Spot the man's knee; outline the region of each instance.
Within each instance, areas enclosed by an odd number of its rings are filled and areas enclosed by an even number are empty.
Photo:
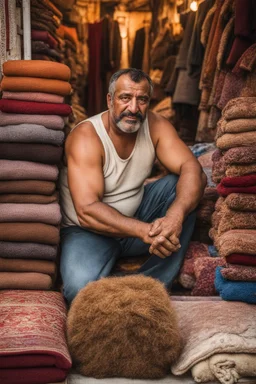
[[[85,287],[88,283],[97,279],[96,277],[94,278],[81,273],[77,274],[72,274],[70,273],[69,277],[63,280],[63,292],[64,296],[69,303],[73,302],[72,301],[81,289]]]

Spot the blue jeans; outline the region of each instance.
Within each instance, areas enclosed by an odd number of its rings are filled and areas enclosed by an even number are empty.
[[[71,302],[78,292],[88,283],[109,275],[117,259],[127,257],[137,256],[148,253],[149,248],[149,244],[145,244],[139,238],[112,238],[97,234],[77,226],[72,226],[61,229],[61,252],[60,269],[63,282],[63,291],[66,299]],[[157,256],[153,255],[142,265],[138,272],[160,280],[167,288],[171,285],[178,273],[183,262],[185,255],[194,227],[196,215],[193,211],[183,223],[183,227],[180,239],[181,248],[176,252],[172,253],[170,257],[163,259]],[[176,175],[168,175],[163,178],[145,186],[144,196],[141,203],[134,216],[144,222],[150,223],[156,219],[165,216],[167,210],[175,198],[176,194],[176,186],[178,178]]]

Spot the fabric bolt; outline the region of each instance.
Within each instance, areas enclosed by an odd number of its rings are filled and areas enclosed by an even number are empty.
[[[33,125],[36,127],[43,126],[52,130],[61,130],[64,128],[65,122],[64,118],[62,116],[54,115],[36,115],[32,114],[26,115],[28,114],[5,113],[0,110],[0,126],[9,126],[24,125],[24,124],[28,125]]]
[[[33,259],[50,260],[55,261],[57,254],[57,246],[53,246],[45,244],[34,243],[24,242],[16,242],[0,241],[0,257],[8,259]]]
[[[59,382],[65,379],[72,364],[65,337],[66,309],[64,301],[61,294],[57,292],[45,292],[41,290],[32,291],[12,290],[8,290],[0,294],[0,309],[2,321],[0,344],[0,379],[2,384],[40,384],[52,382]],[[40,274],[34,274],[34,277],[40,277]]]
[[[212,296],[216,295],[215,285],[214,287],[215,270],[217,266],[224,266],[226,263],[225,259],[221,257],[214,257],[216,258],[208,257],[199,258],[194,261],[194,272],[196,279],[196,281],[191,293],[191,295],[196,296]]]
[[[226,197],[225,202],[230,209],[241,211],[256,211],[256,195],[254,194],[253,194],[233,193],[229,195]]]
[[[40,92],[51,93],[56,94],[62,96],[67,96],[71,94],[71,85],[66,81],[53,79],[30,77],[31,78],[26,77],[10,76],[4,76],[1,82],[1,91],[34,92]]]
[[[54,103],[63,103],[64,101],[64,97],[59,95],[50,93],[30,92],[14,92],[4,91],[2,95],[3,100],[4,99],[14,100],[31,101],[37,102]]]
[[[29,161],[47,164],[59,164],[61,161],[63,152],[63,148],[59,146],[31,143],[16,143],[0,142],[0,149],[1,159]]]
[[[256,282],[232,281],[228,280],[223,277],[221,273],[222,267],[217,267],[215,275],[215,288],[219,293],[222,299],[230,301],[238,301],[245,302],[251,304],[256,304]]]
[[[0,180],[28,180],[32,179],[41,180],[53,181],[57,180],[59,171],[56,165],[51,165],[26,161],[6,160],[0,160]]]
[[[3,204],[0,204],[0,222],[38,222],[47,224],[56,225],[60,224],[61,219],[60,206],[58,203],[44,204],[16,204],[7,203]]]
[[[14,194],[18,196],[21,194],[25,194],[29,195],[34,194],[39,196],[44,195],[51,196],[55,191],[56,187],[56,183],[52,181],[36,180],[30,180],[24,179],[26,180],[13,180],[1,181],[0,179],[0,195],[2,194],[6,195],[7,194]]]
[[[31,260],[19,259],[11,259],[1,258],[0,256],[0,272],[31,272],[47,274],[53,277],[56,273],[56,265],[53,261],[41,260],[37,260],[29,259]]]
[[[54,114],[62,116],[67,116],[72,113],[72,109],[69,104],[59,103],[52,103],[42,102],[30,101],[26,101],[7,99],[0,99],[0,110],[5,113],[24,114],[29,114],[52,115]]]
[[[226,257],[231,254],[238,253],[242,253],[251,255],[255,255],[256,243],[256,230],[240,229],[235,229],[226,232],[219,236],[217,243],[217,247],[219,252],[219,257]]]
[[[229,150],[224,153],[224,160],[226,164],[245,164],[256,163],[256,146],[252,147],[237,147],[229,149]],[[256,125],[255,128],[256,130]]]
[[[195,301],[173,301],[177,313],[179,325],[183,340],[183,348],[181,354],[171,368],[172,373],[176,375],[181,375],[192,368],[195,364],[217,353],[222,353],[224,347],[226,353],[256,353],[255,328],[255,320],[256,310],[255,306],[240,302],[227,302],[223,300],[213,301],[203,301],[205,302]]]
[[[237,164],[227,165],[225,175],[230,177],[234,177],[246,175],[255,174],[256,172],[256,162],[255,162],[251,164]]]
[[[29,77],[36,78],[36,77],[41,78],[56,79],[65,81],[69,81],[71,74],[70,68],[66,65],[61,63],[51,63],[43,61],[37,60],[12,60],[10,61],[6,61],[3,65],[3,74],[6,76]]]
[[[226,256],[227,263],[234,264],[246,266],[256,266],[256,254],[252,255],[253,254],[239,253],[233,253]]]
[[[0,203],[5,203],[26,204],[48,204],[56,202],[59,202],[59,196],[58,192],[54,191],[52,195],[34,194],[27,194],[23,193],[23,194],[14,193],[0,194]]]
[[[49,47],[54,48],[58,48],[58,42],[48,31],[32,30],[31,33],[31,39],[37,41],[43,41],[49,45]]]
[[[31,242],[43,244],[55,245],[59,245],[59,229],[52,225],[40,223],[25,223],[14,222],[10,223],[0,223],[0,241],[19,242]]]
[[[3,290],[9,289],[14,290],[20,289],[25,290],[47,290],[52,289],[53,285],[52,279],[50,275],[32,272],[26,272],[28,273],[22,272],[0,272],[0,289]],[[10,384],[7,381],[6,384]],[[1,379],[1,373],[0,374]],[[9,377],[10,380],[10,374]],[[0,371],[1,372],[1,368]]]
[[[13,125],[5,126],[4,128],[0,128],[0,142],[19,143],[31,143],[50,144],[54,145],[59,146],[63,144],[65,135],[64,132],[46,128],[42,125],[30,124],[21,124],[19,125]]]
[[[228,264],[226,267],[221,269],[221,274],[225,279],[235,281],[255,281],[256,283],[256,267],[251,266],[237,265],[233,264]]]
[[[256,131],[252,131],[250,132],[246,132],[238,133],[232,134],[234,133],[227,133],[220,137],[216,139],[216,145],[219,149],[224,150],[229,149],[235,147],[251,146],[255,146],[256,138]]]

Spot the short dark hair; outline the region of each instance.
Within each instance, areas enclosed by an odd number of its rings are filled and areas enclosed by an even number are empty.
[[[135,82],[138,83],[145,79],[148,81],[150,89],[150,96],[152,95],[153,91],[153,83],[151,79],[148,74],[147,74],[140,69],[132,68],[125,68],[127,69],[122,69],[114,73],[110,79],[109,84],[109,93],[111,96],[111,98],[114,94],[115,90],[115,84],[119,77],[123,75],[129,75],[130,79]]]

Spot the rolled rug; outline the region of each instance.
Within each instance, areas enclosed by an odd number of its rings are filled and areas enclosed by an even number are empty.
[[[65,136],[64,132],[56,130],[46,128],[42,125],[28,124],[19,124],[21,125],[6,126],[0,128],[0,142],[30,143],[50,144],[54,145],[59,146],[63,144]]]
[[[63,117],[62,116],[54,115],[45,115],[33,114],[25,115],[27,114],[9,113],[5,113],[1,111],[0,112],[0,126],[14,126],[24,124],[34,124],[36,128],[37,127],[39,126],[43,126],[50,129],[57,130],[61,130],[64,128],[65,122]]]
[[[1,258],[0,256],[0,272],[31,272],[47,274],[51,276],[55,276],[56,272],[56,265],[53,261],[43,260],[37,260],[29,259],[31,260],[21,259],[13,259]]]
[[[0,180],[24,180],[24,179],[28,180],[33,179],[38,180],[55,181],[57,180],[59,171],[56,165],[51,165],[26,161],[0,160]]]
[[[66,308],[62,295],[57,292],[45,292],[41,290],[32,291],[20,290],[9,290],[0,293],[0,313],[3,320],[0,333],[0,378],[1,384],[38,384],[63,381],[67,376],[69,370],[72,364],[67,345],[65,333],[66,325]],[[47,277],[47,275],[39,274],[34,274],[34,283],[37,276],[43,276]]]
[[[55,50],[58,46],[58,42],[48,31],[32,30],[31,33],[31,39],[35,41],[43,41],[48,44],[50,48],[55,48]]]
[[[36,115],[34,114],[45,115],[54,115],[54,114],[62,116],[67,116],[72,113],[72,109],[70,105],[62,103],[50,103],[46,102],[26,101],[6,99],[0,99],[0,110],[5,113],[24,114],[31,114]]]
[[[56,183],[52,181],[36,180],[11,180],[1,181],[0,179],[0,195],[3,194],[26,194],[31,195],[29,194],[45,195],[49,196],[53,194],[55,191],[56,187]]]
[[[64,101],[64,97],[59,95],[50,93],[30,92],[14,92],[4,91],[2,94],[2,98],[5,99],[19,100],[26,101],[46,102],[49,103],[63,103]]]
[[[9,259],[34,259],[51,260],[55,261],[57,254],[57,246],[53,246],[45,244],[34,243],[24,242],[16,242],[0,241],[0,257]]]
[[[66,65],[61,63],[51,62],[46,62],[42,60],[11,60],[3,63],[3,73],[5,76],[30,77],[34,78],[39,77],[37,78],[57,79],[65,81],[69,81],[71,74],[70,68]]]
[[[234,193],[231,194],[226,197],[225,202],[230,209],[241,211],[256,211],[256,195],[254,194]]]
[[[254,254],[248,254],[244,253],[240,252],[242,253],[233,253],[226,256],[226,259],[228,263],[232,264],[236,264],[246,266],[256,266],[256,253]]]
[[[11,223],[0,223],[0,241],[17,242],[30,242],[44,244],[54,245],[58,245],[60,240],[59,235],[59,229],[52,225],[40,223],[22,223],[15,222]]]
[[[53,164],[58,165],[61,161],[63,152],[63,148],[59,146],[48,145],[44,144],[30,143],[18,143],[0,142],[0,149],[1,159],[14,160],[29,161],[42,163],[47,164]]]
[[[32,272],[26,272],[28,273],[20,272],[0,272],[0,289],[3,290],[9,289],[14,290],[20,289],[23,290],[48,290],[52,288],[53,284],[51,275]],[[2,372],[1,369],[0,367],[0,372]],[[0,296],[1,297],[2,292]],[[0,376],[1,379],[1,373]],[[2,384],[2,380],[1,383]]]
[[[256,174],[252,174],[252,175],[241,176],[235,177],[226,177],[221,180],[221,184],[228,187],[244,187],[255,186],[256,184]]]
[[[61,218],[60,206],[58,203],[44,204],[16,204],[7,203],[3,204],[0,204],[0,223],[25,222],[36,222],[54,225],[60,224]]]
[[[256,186],[244,186],[246,187],[238,186],[229,186],[231,187],[223,186],[221,183],[217,185],[217,190],[220,195],[225,197],[232,193],[237,193],[252,194],[256,194]]]
[[[1,91],[34,92],[41,92],[57,94],[62,96],[66,96],[71,94],[71,90],[72,90],[71,86],[67,81],[59,80],[34,77],[26,77],[4,76],[1,82]]]
[[[222,299],[230,301],[238,301],[245,302],[251,304],[256,304],[256,282],[232,281],[226,279],[222,276],[221,271],[222,267],[217,267],[215,274],[215,280],[214,282],[216,290],[218,291]]]
[[[49,204],[55,202],[59,202],[59,196],[58,192],[55,191],[52,195],[47,195],[37,194],[39,195],[33,194],[17,194],[13,193],[7,194],[0,194],[0,203],[30,204]]]

